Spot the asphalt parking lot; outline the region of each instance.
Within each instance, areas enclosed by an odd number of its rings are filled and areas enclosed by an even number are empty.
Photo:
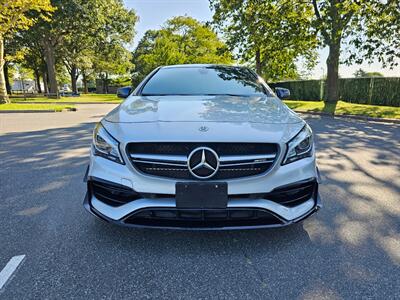
[[[361,298],[400,299],[400,125],[372,123],[361,121],[306,116],[315,133],[319,164],[323,181],[320,190],[324,208],[305,222],[286,228],[269,230],[209,232],[171,231],[121,228],[98,221],[81,207],[86,187],[82,180],[88,161],[88,152],[93,125],[103,114],[112,109],[114,105],[80,105],[77,112],[25,114],[0,114],[0,271],[13,256],[25,255],[24,259],[12,276],[0,291],[0,299],[91,299],[106,298],[121,299],[152,298],[231,298],[250,299],[269,298],[292,299],[357,299]]]

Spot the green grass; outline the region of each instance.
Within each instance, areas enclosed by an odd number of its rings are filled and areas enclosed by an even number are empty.
[[[387,118],[400,119],[400,107],[379,106],[373,105],[356,104],[339,101],[336,106],[332,105],[325,106],[323,101],[300,101],[284,100],[285,104],[295,111],[302,112],[325,112],[330,114],[341,115],[345,114],[350,115],[356,115],[372,117],[381,118]]]
[[[15,103],[11,103],[9,104],[0,104],[0,111],[9,110],[17,111],[26,110],[32,110],[37,111],[50,110],[54,111],[59,112],[65,109],[74,108],[74,106],[72,105],[66,105],[46,104],[27,104]]]
[[[339,101],[336,106],[337,107],[331,105],[325,106],[324,102],[320,101],[296,101],[289,100],[284,101],[288,106],[296,111],[311,112],[324,112],[339,115],[343,114],[367,116],[371,117],[400,119],[400,107],[394,107],[370,105],[356,104]],[[55,103],[61,103],[65,102],[74,103],[88,102],[97,103],[119,103],[123,100],[112,94],[81,94],[81,97],[63,97],[60,99],[49,99],[45,97],[29,98],[26,99],[27,102],[46,102],[47,104],[23,104],[29,106],[29,108],[19,108],[22,109],[32,109],[39,110],[52,109],[55,107]],[[20,104],[25,102],[25,100],[20,98],[13,98],[11,100],[13,104],[19,103]],[[64,106],[58,106],[59,109],[67,108]],[[0,108],[0,109],[4,110],[8,108],[3,108],[4,103]],[[52,103],[53,107],[49,108],[49,103]]]
[[[13,103],[34,102],[58,103],[64,103],[62,102],[73,103],[89,102],[98,103],[119,103],[123,101],[114,94],[82,94],[78,97],[62,97],[59,99],[49,99],[45,97],[26,98],[26,100],[22,98],[10,98]]]

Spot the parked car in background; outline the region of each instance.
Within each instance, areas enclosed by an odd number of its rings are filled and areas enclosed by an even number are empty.
[[[316,162],[312,131],[309,125],[286,106],[259,76],[248,68],[222,65],[182,65],[161,67],[151,72],[132,93],[128,87],[121,89],[118,95],[128,97],[125,101],[103,118],[95,127],[89,165],[86,177],[87,189],[84,205],[91,213],[104,220],[121,225],[169,228],[222,229],[255,228],[285,226],[302,220],[314,213],[320,206],[320,198],[318,193],[319,175]],[[276,92],[282,96],[288,96],[289,90],[281,89]]]
[[[67,84],[65,84],[61,86],[59,90],[60,94],[67,93],[71,93],[72,91],[69,85]]]
[[[18,79],[14,79],[13,83],[11,87],[11,91],[14,93],[32,93],[30,94],[37,93],[38,91],[38,89],[37,82],[33,80],[28,79],[24,80]]]

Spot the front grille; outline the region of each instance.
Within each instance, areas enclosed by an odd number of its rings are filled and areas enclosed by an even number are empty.
[[[266,210],[258,209],[247,209],[243,208],[231,209],[215,209],[211,210],[199,209],[184,209],[150,208],[148,209],[144,209],[124,219],[124,223],[129,224],[150,226],[173,227],[204,228],[227,227],[261,226],[266,225],[276,225],[283,224],[281,220]]]
[[[211,148],[221,156],[224,155],[242,155],[274,153],[276,152],[277,148],[276,144],[260,143],[191,143],[165,142],[160,143],[129,143],[127,149],[129,153],[144,153],[149,154],[172,155],[187,155],[196,148],[205,146]]]
[[[187,160],[190,153],[195,149],[201,147],[206,147],[215,151],[219,157],[220,165],[218,172],[209,179],[212,180],[219,180],[239,178],[262,174],[266,172],[270,169],[278,155],[278,147],[276,144],[262,143],[170,143],[129,143],[126,149],[133,165],[137,170],[145,174],[155,176],[176,179],[190,180],[195,178],[189,171],[187,165]]]

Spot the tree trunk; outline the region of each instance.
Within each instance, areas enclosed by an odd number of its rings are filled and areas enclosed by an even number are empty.
[[[329,53],[326,63],[327,61],[327,96],[324,102],[331,103],[336,103],[339,99],[339,67],[340,45],[340,40],[329,45]]]
[[[20,79],[21,77],[21,82],[23,95],[25,100],[26,100],[26,95],[25,86],[25,82],[24,79],[21,75]]]
[[[77,77],[78,79],[77,73],[77,69],[75,65],[73,65],[71,69],[70,75],[71,77],[71,85],[72,93],[78,93],[77,86]]]
[[[46,39],[44,42],[44,51],[47,69],[49,88],[49,92],[53,98],[54,97],[59,98],[58,88],[58,84],[57,82],[55,64],[54,49],[49,40]]]
[[[4,72],[6,88],[8,95],[11,95],[12,94],[11,85],[9,79],[9,73],[8,64],[7,61],[4,65]]]
[[[40,80],[40,75],[39,70],[35,69],[34,73],[37,86],[37,89],[38,93],[42,93],[41,85]]]
[[[0,103],[8,103],[10,102],[9,99],[7,92],[6,83],[4,73],[4,66],[5,62],[4,57],[4,41],[2,36],[0,34]]]
[[[261,76],[262,67],[261,64],[261,60],[260,51],[261,50],[257,49],[255,54],[256,66],[256,71],[259,76]]]
[[[88,85],[86,73],[84,70],[82,73],[82,79],[84,88],[83,90],[84,94],[88,94]]]
[[[108,84],[108,72],[106,72],[105,77],[105,92],[107,95],[109,91]]]
[[[101,93],[104,94],[105,92],[105,81],[102,73],[99,73],[99,77],[101,80]]]
[[[48,78],[47,73],[48,72],[44,71],[43,70],[42,75],[44,87],[44,93],[47,94],[49,93],[48,86]]]

